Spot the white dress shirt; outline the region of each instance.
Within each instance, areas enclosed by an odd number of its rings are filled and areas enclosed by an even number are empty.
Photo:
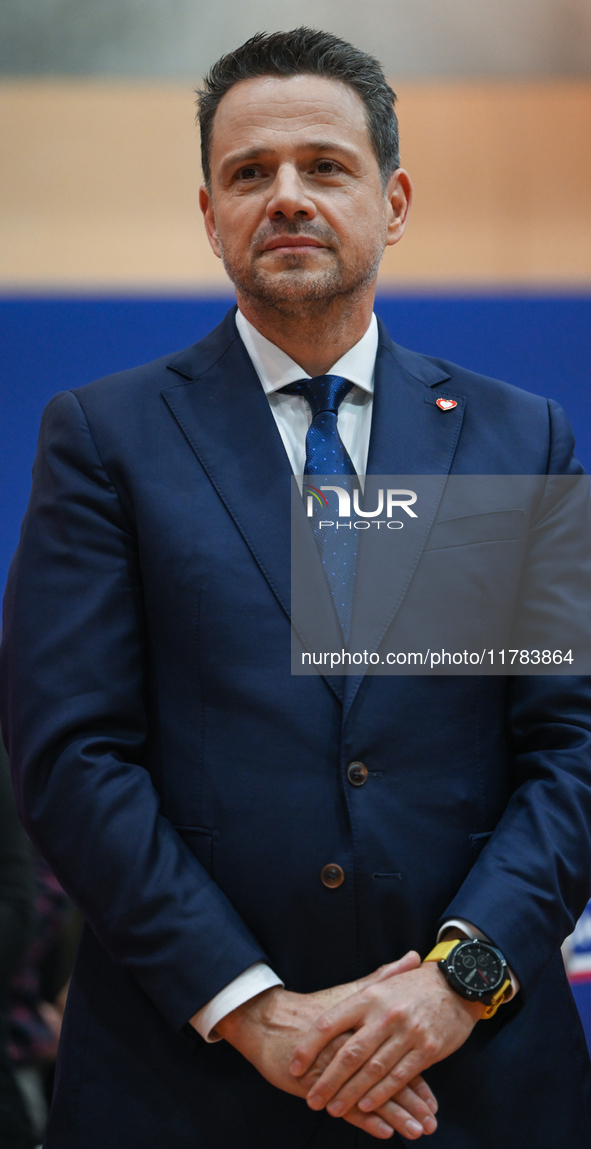
[[[236,315],[236,325],[266,394],[294,474],[303,476],[306,456],[305,438],[312,419],[310,407],[303,396],[282,394],[280,389],[290,383],[311,378],[292,358],[258,332],[239,310]],[[378,345],[378,329],[375,313],[364,336],[329,369],[331,374],[344,376],[355,385],[339,406],[338,432],[359,476],[364,476],[366,471],[371,427],[375,363]]]
[[[292,469],[296,476],[303,476],[306,456],[305,438],[312,419],[310,407],[302,396],[279,393],[280,389],[290,383],[311,377],[287,354],[263,336],[238,310],[236,316],[237,328],[266,394]],[[372,415],[375,363],[378,345],[378,330],[376,317],[373,313],[369,326],[361,339],[333,365],[327,373],[341,375],[355,384],[338,408],[338,432],[360,479],[366,474]],[[284,984],[265,962],[258,961],[225,987],[191,1019],[191,1024],[208,1043],[220,1039],[214,1028],[223,1017],[266,989]],[[470,936],[484,939],[484,935],[466,922],[455,919],[441,927],[439,937],[451,926],[459,926]]]

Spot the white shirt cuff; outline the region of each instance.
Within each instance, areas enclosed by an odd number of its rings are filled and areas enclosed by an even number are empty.
[[[259,960],[221,990],[218,994],[190,1019],[190,1023],[207,1043],[211,1043],[221,1040],[220,1035],[215,1032],[215,1028],[220,1020],[235,1009],[268,988],[285,985],[266,963]]]
[[[437,936],[437,944],[441,940],[446,931],[452,928],[457,928],[462,930],[472,938],[488,942],[489,944],[493,944],[488,937],[471,923],[463,919],[450,919],[445,922],[440,929]],[[511,1000],[520,989],[520,984],[508,966],[508,972],[511,979],[511,991],[505,1001]]]

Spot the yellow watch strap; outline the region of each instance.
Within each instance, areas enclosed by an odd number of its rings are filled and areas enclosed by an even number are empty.
[[[450,952],[461,943],[461,939],[457,938],[440,942],[435,946],[425,958],[423,962],[433,961],[437,962],[448,957]]]
[[[482,1015],[482,1019],[488,1019],[492,1018],[504,1000],[506,994],[512,983],[510,978],[507,978],[501,987],[495,994],[490,1005],[483,1007],[484,1011]]]

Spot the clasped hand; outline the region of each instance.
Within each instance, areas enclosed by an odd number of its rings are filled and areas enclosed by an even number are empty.
[[[377,1112],[392,1096],[397,1096],[429,1066],[445,1058],[463,1044],[482,1014],[482,1005],[463,1000],[448,985],[433,962],[403,972],[397,977],[387,976],[364,985],[354,994],[338,1003],[316,1019],[306,1037],[296,1046],[289,1071],[298,1078],[307,1074],[317,1063],[317,1059],[338,1036],[349,1034],[307,1093],[307,1104],[316,1111],[325,1108],[334,1117],[347,1116],[353,1109],[365,1113]],[[422,1132],[434,1131],[423,1126]]]
[[[462,1045],[480,1015],[481,1007],[468,1004],[454,994],[434,966],[421,966],[419,955],[412,951],[397,961],[359,981],[310,994],[297,994],[278,988],[267,990],[228,1015],[216,1029],[250,1061],[268,1081],[287,1092],[305,1097],[312,1110],[326,1107],[331,1116],[339,1116],[378,1139],[389,1139],[395,1130],[410,1140],[435,1131],[437,1102],[420,1072]]]

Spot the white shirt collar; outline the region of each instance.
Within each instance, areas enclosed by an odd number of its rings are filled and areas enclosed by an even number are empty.
[[[274,392],[292,382],[310,377],[296,362],[277,346],[261,334],[238,309],[236,316],[236,326],[266,394]],[[362,338],[331,367],[329,373],[343,376],[366,392],[373,393],[374,368],[378,345],[378,330],[376,317],[373,313],[369,326]]]

